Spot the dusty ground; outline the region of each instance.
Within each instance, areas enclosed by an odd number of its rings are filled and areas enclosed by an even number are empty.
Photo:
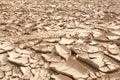
[[[0,0],[0,80],[120,80],[120,0]]]

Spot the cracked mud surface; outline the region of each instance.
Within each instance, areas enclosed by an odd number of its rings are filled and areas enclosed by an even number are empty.
[[[120,0],[74,0],[17,0],[0,0],[0,80],[120,80],[120,5]]]

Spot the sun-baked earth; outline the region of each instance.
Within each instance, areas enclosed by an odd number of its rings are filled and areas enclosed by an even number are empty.
[[[0,0],[0,80],[120,80],[120,0]]]

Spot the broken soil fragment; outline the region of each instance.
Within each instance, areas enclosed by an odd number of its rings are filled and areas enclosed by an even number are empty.
[[[52,52],[54,48],[54,46],[46,45],[39,45],[37,46],[36,46],[31,47],[35,50],[43,53]]]
[[[114,59],[115,59],[115,60],[120,62],[120,56],[118,55],[114,55],[107,52],[104,53],[104,54]]]
[[[65,73],[67,75],[74,77],[76,79],[84,78],[85,80],[88,76],[88,72],[87,68],[86,68],[80,63],[75,59],[74,58],[70,58],[66,61],[65,61],[57,63],[51,63],[50,66],[51,68],[55,69],[60,72]]]
[[[54,74],[53,73],[51,77],[55,79],[56,80],[73,80],[69,77],[61,74],[56,75]]]
[[[15,77],[20,77],[21,78],[23,73],[21,73],[21,71],[19,67],[18,66],[14,66],[12,71],[12,75]]]
[[[83,47],[83,51],[85,51],[91,53],[95,53],[100,51],[100,48],[96,46],[93,46],[87,45]]]
[[[21,70],[23,74],[22,78],[23,76],[23,79],[30,79],[32,76],[33,78],[33,76],[30,69],[27,67],[20,67]]]
[[[60,38],[45,38],[47,39],[43,39],[43,41],[50,42],[52,43],[60,41]]]
[[[0,71],[0,79],[2,79],[5,75],[5,74],[1,69]]]
[[[100,77],[103,79],[110,80],[120,80],[120,72],[116,72],[114,73],[108,74]]]
[[[28,63],[28,58],[26,57],[17,58],[13,58],[9,57],[8,60],[13,63],[24,66],[26,66],[30,63]]]
[[[120,48],[115,44],[111,44],[113,45],[108,45],[108,50],[111,54],[116,55],[120,54]]]
[[[12,50],[14,47],[14,45],[9,41],[0,41],[0,53],[1,53]]]
[[[111,32],[115,34],[120,36],[120,30],[112,30]]]
[[[13,64],[8,63],[5,65],[0,67],[0,69],[7,72],[7,71],[11,71],[13,68]]]
[[[21,54],[22,53],[18,53],[14,51],[10,51],[12,52],[8,52],[8,56],[11,58],[16,58],[20,56]]]
[[[56,44],[55,47],[57,53],[62,57],[67,60],[68,60],[69,56],[70,58],[71,52],[65,45]]]
[[[75,52],[78,59],[83,61],[97,69],[103,72],[111,72],[115,71],[119,69],[119,66],[116,64],[115,64],[103,56],[105,55],[101,52],[100,53],[101,49],[100,51],[99,48],[94,46],[92,47],[89,46],[88,49],[86,46],[85,48],[87,49],[83,49],[84,47],[80,48],[80,45],[79,48],[77,44],[76,46],[78,47],[75,47],[75,44],[72,48],[72,51]],[[107,60],[105,62],[104,58],[105,59]],[[110,63],[112,64],[108,64],[108,62]]]
[[[47,61],[52,62],[60,62],[62,60],[60,56],[53,54],[47,53],[49,54],[42,54],[42,55]]]
[[[6,65],[7,63],[7,54],[5,52],[4,54],[0,54],[0,63],[1,67],[2,65]]]
[[[59,43],[62,44],[66,45],[65,44],[69,45],[73,43],[75,40],[76,39],[69,38],[65,38],[63,37],[60,41]]]

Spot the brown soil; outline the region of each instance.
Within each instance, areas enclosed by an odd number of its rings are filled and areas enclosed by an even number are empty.
[[[120,0],[0,0],[0,80],[120,80],[120,22]]]

